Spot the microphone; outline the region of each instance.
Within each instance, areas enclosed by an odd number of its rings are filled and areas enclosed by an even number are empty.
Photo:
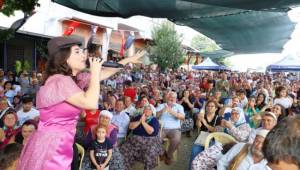
[[[116,62],[110,61],[106,61],[101,65],[104,67],[119,68],[124,68],[124,65],[120,64]],[[86,63],[87,68],[91,67],[90,66],[89,60],[87,58]]]
[[[100,40],[95,37],[96,36],[91,36],[88,41],[87,45],[87,49],[86,47],[89,56],[94,57],[101,57],[101,45]],[[120,64],[116,62],[110,61],[105,61],[102,65],[103,67],[120,68],[124,68],[124,65]],[[89,62],[87,58],[86,63],[87,68],[91,67]]]

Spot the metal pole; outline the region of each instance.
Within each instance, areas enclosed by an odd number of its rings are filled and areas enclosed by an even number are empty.
[[[4,58],[3,62],[4,66],[4,70],[7,71],[7,59],[8,61],[7,56],[7,42],[8,41],[4,40]]]
[[[36,62],[37,57],[36,55],[37,51],[36,46],[36,41],[34,38],[34,44],[33,57],[33,62],[34,68],[33,66],[35,72],[37,70],[36,65],[37,60]]]

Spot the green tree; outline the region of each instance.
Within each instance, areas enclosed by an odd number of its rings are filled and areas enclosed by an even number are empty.
[[[18,10],[21,10],[24,14],[24,19],[29,16],[33,14],[36,6],[40,6],[41,5],[37,2],[40,0],[0,0],[0,13],[1,13],[9,17],[9,16],[14,15],[14,12]],[[0,39],[3,40],[8,40],[14,37],[14,35],[17,30],[12,28],[7,28],[9,29],[3,29],[5,30],[0,29]],[[13,26],[15,24],[14,22]]]
[[[161,68],[162,71],[165,71],[167,67],[168,68],[176,69],[182,64],[184,60],[184,56],[182,48],[181,49],[182,36],[177,33],[175,29],[175,25],[172,23],[168,21],[164,21],[159,25],[153,28],[152,33],[152,38],[154,43],[150,46],[150,60]]]
[[[14,13],[16,10],[20,10],[24,12],[25,13],[29,14],[34,10],[36,6],[40,6],[41,5],[37,2],[40,0],[4,0],[4,3],[1,9],[0,8],[0,12],[7,16],[14,15]]]

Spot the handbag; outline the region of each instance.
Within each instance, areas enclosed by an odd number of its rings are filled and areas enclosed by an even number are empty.
[[[186,118],[181,124],[181,132],[186,132],[192,130],[194,126],[194,120],[191,118]]]

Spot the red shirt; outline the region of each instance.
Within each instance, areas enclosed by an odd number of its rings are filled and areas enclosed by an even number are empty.
[[[100,112],[101,111],[97,110],[96,113],[92,114],[90,110],[85,110],[86,114],[85,118],[84,122],[85,120],[85,125],[84,129],[83,129],[86,134],[87,134],[89,130],[93,125],[97,125],[98,123],[99,116]]]
[[[133,88],[128,88],[124,89],[124,96],[126,96],[130,97],[133,102],[135,101],[136,97],[136,90]]]

